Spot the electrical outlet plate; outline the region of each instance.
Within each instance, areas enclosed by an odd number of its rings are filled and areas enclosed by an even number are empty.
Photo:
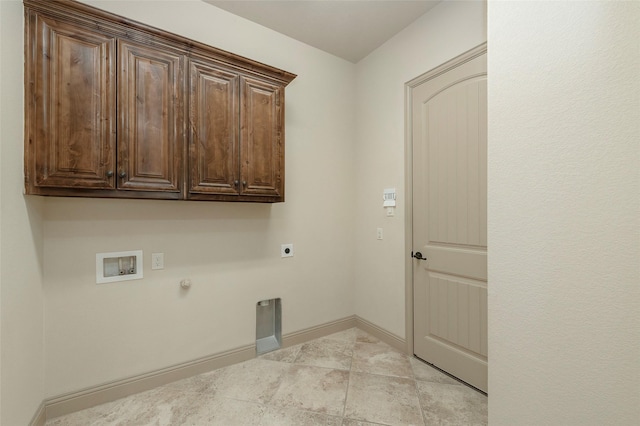
[[[293,257],[294,253],[293,248],[293,244],[289,243],[291,244],[282,244],[281,247],[281,257]]]
[[[152,261],[151,269],[153,270],[157,270],[164,269],[164,253],[152,253],[151,257]]]

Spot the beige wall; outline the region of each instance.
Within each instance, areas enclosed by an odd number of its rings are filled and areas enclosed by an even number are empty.
[[[300,74],[287,90],[287,204],[271,206],[172,202],[47,199],[45,240],[47,383],[47,396],[135,374],[249,343],[254,338],[254,302],[266,297],[283,297],[285,333],[355,313],[404,338],[404,192],[404,82],[485,41],[486,24],[484,2],[451,2],[440,5],[360,63],[357,67],[199,2],[159,2],[150,9],[147,2],[94,2],[88,3]],[[145,280],[138,282],[96,287],[92,260],[95,252],[135,249],[145,250]],[[380,195],[384,187],[397,187],[400,205],[393,219],[384,218]],[[167,268],[163,271],[149,271],[150,252],[165,252]],[[281,260],[278,256],[279,243],[292,242],[297,246],[295,259]],[[176,283],[188,276],[195,282],[189,293],[180,293]],[[375,241],[375,227],[385,227],[385,240]],[[172,19],[177,14],[194,18],[187,20]]]
[[[639,238],[640,44],[640,2],[489,2],[489,207],[489,412],[491,425],[633,425],[640,419],[640,242]]]
[[[2,318],[2,276],[1,272],[2,270],[2,231],[1,227],[2,221],[2,194],[1,190],[2,180],[2,175],[0,172],[0,321]],[[2,40],[2,34],[0,31],[0,107],[0,138],[3,135],[2,130],[3,104],[1,100],[3,81],[2,79],[3,71]],[[2,338],[1,327],[0,329],[0,421],[2,418],[2,365],[1,359],[2,349]],[[2,16],[3,15],[2,11],[3,9],[0,4],[0,24],[3,24]],[[2,163],[2,149],[0,144],[0,166]],[[4,24],[0,27],[0,28],[4,28]]]
[[[44,397],[44,377],[42,255],[42,210],[43,200],[26,198],[22,195],[23,105],[23,70],[23,41],[22,4],[18,1],[0,1],[0,8],[0,265],[0,383],[1,407],[0,425],[27,425]]]
[[[260,299],[282,297],[284,334],[353,315],[353,270],[352,191],[347,189],[353,181],[354,97],[354,65],[199,1],[87,2],[118,14],[285,69],[299,75],[286,89],[286,203],[270,205],[222,203],[51,198],[45,200],[45,302],[46,397],[154,370],[255,342],[255,305]],[[143,249],[144,253],[144,280],[113,284],[95,285],[95,252]],[[165,270],[150,271],[151,252],[165,252]],[[295,257],[280,259],[281,243],[294,243]],[[180,290],[179,281],[188,277],[194,282],[189,292]]]
[[[287,203],[272,205],[26,197],[22,197],[22,21],[21,2],[1,0],[0,5],[0,320],[0,424],[26,424],[43,398],[172,365],[253,342],[256,302],[262,298],[283,297],[284,333],[356,314],[404,338],[404,82],[485,41],[485,8],[482,2],[443,2],[356,66],[197,1],[87,2],[121,14],[300,74],[287,89]],[[552,4],[491,2],[489,13],[489,279],[490,423],[497,424],[626,424],[631,424],[639,415],[639,289],[638,84],[638,3]],[[96,286],[93,256],[97,251],[144,249],[145,280]],[[383,188],[397,187],[400,202],[394,218],[385,218],[381,202]],[[150,253],[165,252],[165,270],[150,271]],[[279,259],[279,244],[294,242],[296,254],[293,259]],[[194,282],[188,293],[178,289],[179,280],[188,277]],[[384,241],[375,240],[375,228],[384,227]]]
[[[356,314],[401,337],[405,337],[405,233],[404,205],[407,195],[404,190],[404,143],[404,83],[460,54],[486,41],[486,5],[483,1],[442,2],[441,3],[367,57],[357,64],[357,100],[356,177],[354,195],[356,202],[355,243],[355,271]],[[398,201],[395,217],[386,217],[382,204],[383,189],[394,187],[398,190]],[[383,227],[384,240],[376,240],[376,230]]]

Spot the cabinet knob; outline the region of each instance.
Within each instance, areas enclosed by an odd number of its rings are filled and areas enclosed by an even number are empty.
[[[245,188],[247,186],[247,182],[246,181],[242,181],[242,184]]]
[[[120,178],[124,178],[126,176],[126,172],[124,171],[120,171],[119,176]]]
[[[115,174],[114,173],[112,170],[110,170],[106,172],[106,176],[110,178],[111,177]]]
[[[237,180],[234,181],[234,186],[237,187],[238,187],[239,183],[239,181]]]

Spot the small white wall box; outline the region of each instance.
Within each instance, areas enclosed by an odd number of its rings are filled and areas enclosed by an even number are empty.
[[[383,202],[383,207],[387,208],[390,207],[395,207],[396,205],[396,189],[394,188],[386,188],[388,189],[384,189],[383,196],[384,204]]]
[[[129,251],[105,253],[96,253],[96,284],[139,279],[143,279],[143,253],[141,249],[134,251]]]

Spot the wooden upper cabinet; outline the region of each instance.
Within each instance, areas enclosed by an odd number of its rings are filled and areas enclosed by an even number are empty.
[[[248,77],[242,77],[241,135],[241,190],[243,195],[248,195],[272,197],[274,201],[284,201],[284,147],[282,142],[284,116],[282,107],[284,94],[280,86]]]
[[[239,185],[238,96],[238,74],[222,70],[200,61],[191,61],[190,68],[189,147],[189,169],[190,177],[189,198],[207,198],[203,195],[217,194],[238,196],[239,192]]]
[[[27,60],[26,77],[27,81],[26,118],[27,136],[25,154],[26,190],[30,193],[41,193],[46,187],[110,189],[114,187],[113,170],[115,166],[115,39],[78,25],[70,25],[29,12],[27,16]]]
[[[183,106],[181,101],[184,97],[184,56],[131,42],[120,40],[118,44],[120,77],[118,88],[118,111],[119,117],[117,157],[118,161],[118,189],[129,190],[181,192],[182,151],[184,143],[183,116]]]
[[[27,194],[65,196],[275,202],[284,201],[284,87],[297,76],[285,71],[70,0],[23,0],[25,7],[25,122],[25,189]]]
[[[243,200],[271,202],[284,202],[284,151],[282,135],[283,131],[284,112],[281,106],[283,101],[283,86],[239,74],[230,70],[226,70],[219,64],[214,64],[193,60],[190,65],[189,154],[190,184],[188,198],[193,199]]]

